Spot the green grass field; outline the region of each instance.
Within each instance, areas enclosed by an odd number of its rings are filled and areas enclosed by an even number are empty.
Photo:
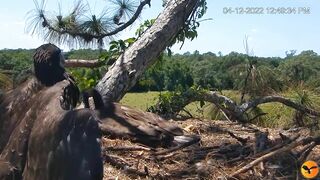
[[[135,93],[128,93],[124,96],[120,102],[121,103],[129,106],[135,108],[140,109],[145,111],[147,108],[155,104],[156,104],[160,92],[150,91],[149,92]]]
[[[276,127],[286,128],[291,126],[294,112],[294,110],[283,105],[279,103],[267,103],[259,106],[264,112],[268,114],[256,120],[254,123],[260,126],[278,128]],[[145,110],[152,105],[156,104],[160,92],[144,92],[142,93],[127,93],[121,101],[121,103],[138,109]],[[185,109],[191,113],[195,117],[215,120],[216,119],[226,119],[222,113],[210,103],[206,103],[201,109],[199,102],[194,102],[189,104]],[[312,101],[312,107],[320,112],[320,97],[318,94],[308,91],[309,99],[313,100]],[[238,102],[240,94],[235,91],[223,91],[222,94]],[[281,94],[279,94],[283,96],[291,99],[295,99],[297,95],[296,91],[291,90]]]

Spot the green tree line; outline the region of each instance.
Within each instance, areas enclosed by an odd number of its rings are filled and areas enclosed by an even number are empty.
[[[201,54],[197,51],[192,53],[176,54],[170,57],[164,54],[163,60],[146,71],[146,72],[134,88],[135,91],[158,90],[165,90],[169,91],[191,87],[193,85],[214,90],[224,90],[229,89],[242,90],[248,72],[249,60],[255,65],[255,69],[249,77],[248,89],[251,91],[261,91],[261,89],[266,89],[263,91],[280,91],[290,87],[302,84],[313,89],[319,89],[320,85],[320,55],[308,49],[308,51],[304,51],[297,55],[288,55],[284,58],[276,57],[249,57],[248,55],[235,52],[232,52],[224,56],[215,54],[210,52]]]
[[[164,91],[183,90],[195,85],[214,90],[221,90],[230,89],[241,90],[244,84],[244,80],[249,76],[248,90],[252,91],[264,89],[267,91],[271,90],[280,91],[289,87],[296,86],[302,84],[313,89],[320,89],[320,56],[313,51],[309,50],[296,55],[292,50],[285,58],[275,57],[250,57],[245,54],[233,52],[223,56],[220,52],[218,55],[211,52],[201,54],[197,51],[192,53],[176,54],[173,55],[163,54],[161,60],[159,61],[146,71],[131,91]],[[0,50],[0,73],[5,74],[12,78],[14,85],[18,84],[25,78],[32,68],[32,57],[33,49],[18,49],[14,50],[8,49]],[[106,69],[99,71],[92,69],[79,68],[72,70],[74,75],[81,77],[81,81],[90,80],[88,87],[94,86],[100,76],[96,73],[103,73]],[[72,59],[94,59],[100,56],[99,50],[84,49],[80,50],[73,50],[64,53],[67,58]],[[251,75],[248,76],[249,59],[253,63],[255,68]]]

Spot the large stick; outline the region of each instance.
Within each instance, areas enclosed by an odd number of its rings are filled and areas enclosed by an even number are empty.
[[[287,146],[281,148],[269,153],[262,156],[251,162],[238,170],[231,175],[231,177],[235,177],[242,173],[246,172],[254,166],[266,160],[267,159],[272,157],[276,155],[284,152],[289,151],[298,146],[303,145],[310,144],[308,143],[315,142],[318,146],[320,143],[320,136],[316,137],[309,137],[292,143],[287,145]]]

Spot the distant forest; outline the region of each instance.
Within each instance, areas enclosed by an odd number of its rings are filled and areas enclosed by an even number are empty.
[[[239,90],[243,85],[246,78],[251,84],[247,84],[253,92],[258,85],[261,91],[261,87],[265,87],[265,91],[281,91],[299,85],[315,90],[320,90],[320,56],[315,52],[308,50],[295,55],[295,51],[287,52],[285,58],[275,57],[254,57],[235,52],[232,52],[226,55],[219,54],[219,55],[209,52],[201,54],[197,51],[192,53],[176,54],[170,56],[163,54],[158,62],[146,71],[135,86],[130,90],[135,92],[146,91],[169,91],[186,89],[192,86],[199,86],[213,90],[223,90],[230,89]],[[18,84],[30,75],[32,64],[32,56],[33,50],[18,49],[16,50],[5,49],[0,51],[0,73],[5,74],[12,78],[14,86]],[[95,85],[98,80],[106,70],[105,66],[104,68],[91,69],[79,68],[70,70],[78,80],[81,89],[85,89]],[[98,50],[85,49],[81,50],[72,50],[69,52],[65,52],[65,56],[70,59],[91,59],[104,58],[100,54]],[[252,71],[248,72],[249,67],[250,65]]]

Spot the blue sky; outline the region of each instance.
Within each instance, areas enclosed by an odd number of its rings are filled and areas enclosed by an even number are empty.
[[[179,49],[180,45],[174,47],[173,50],[176,53],[192,52],[198,50],[202,53],[210,51],[216,53],[220,51],[225,55],[232,51],[245,53],[243,41],[247,35],[249,46],[257,56],[284,56],[286,50],[296,50],[300,52],[303,50],[313,50],[320,54],[320,0],[207,0],[208,4],[208,11],[204,18],[212,18],[212,20],[202,22],[201,26],[198,30],[199,34],[198,38],[191,42],[187,41],[181,50]],[[36,36],[32,36],[25,31],[25,24],[27,12],[34,8],[33,0],[12,0],[1,2],[0,11],[0,49],[7,48],[13,49],[18,48],[34,48],[45,42]],[[267,13],[267,8],[278,8],[276,7],[294,8],[298,11],[299,7],[305,7],[310,8],[310,14],[279,14],[273,15]],[[161,11],[162,0],[152,0],[152,8],[146,7],[141,18],[141,22],[146,19],[155,18]],[[257,7],[262,8],[266,14],[262,15],[256,14],[236,14],[236,12],[229,14],[224,14],[223,10],[226,6],[235,10],[237,8]],[[88,0],[93,12],[99,12],[107,0]],[[57,11],[57,1],[53,0],[48,0],[46,10],[51,11]],[[138,23],[123,33],[118,38],[125,38],[133,35]],[[71,7],[73,0],[60,1],[65,10]],[[63,49],[68,50],[68,46],[60,45]]]

